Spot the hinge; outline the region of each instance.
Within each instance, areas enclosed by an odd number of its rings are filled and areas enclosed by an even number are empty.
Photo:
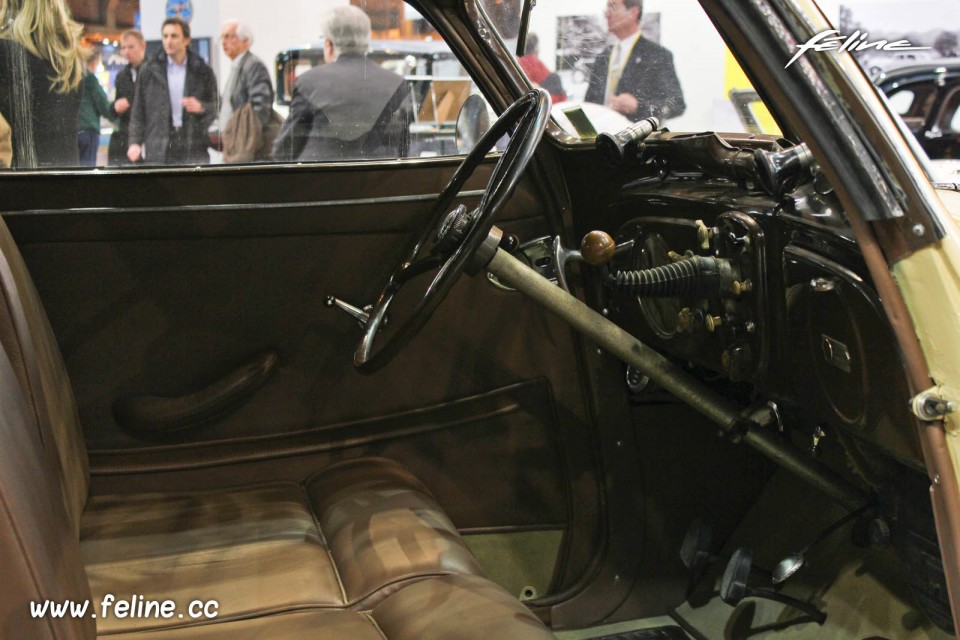
[[[930,422],[941,420],[946,416],[956,411],[957,407],[955,402],[948,400],[940,395],[938,387],[934,387],[922,392],[910,400],[910,406],[914,415],[921,420]]]

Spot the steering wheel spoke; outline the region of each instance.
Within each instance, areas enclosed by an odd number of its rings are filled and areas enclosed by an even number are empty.
[[[542,89],[534,89],[512,104],[470,151],[438,198],[429,222],[392,274],[370,312],[362,338],[354,356],[354,364],[361,372],[373,372],[389,362],[420,330],[470,264],[471,259],[487,238],[496,216],[511,196],[533,156],[545,128],[550,112],[550,96]],[[450,211],[452,204],[473,172],[501,138],[509,133],[511,139],[496,166],[478,207],[470,212],[463,204]],[[407,318],[401,322],[395,320],[388,335],[382,335],[380,330],[388,309],[403,288],[435,268],[437,273]]]

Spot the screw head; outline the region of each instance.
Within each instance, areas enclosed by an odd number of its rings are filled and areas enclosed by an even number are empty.
[[[925,233],[925,227],[919,223],[915,223],[911,229],[913,234],[918,237],[922,237]]]

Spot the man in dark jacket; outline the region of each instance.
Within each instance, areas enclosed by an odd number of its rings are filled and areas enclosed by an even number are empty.
[[[221,96],[219,128],[222,137],[232,116],[246,104],[250,104],[260,123],[259,136],[260,142],[271,124],[272,108],[274,93],[270,80],[269,72],[263,62],[249,50],[253,43],[253,33],[245,23],[232,19],[224,22],[221,31],[221,43],[224,52],[233,63]],[[248,146],[241,141],[230,141],[224,140],[224,161],[229,162],[256,158],[232,158],[227,147],[229,141],[234,148],[244,148]],[[269,155],[270,149],[268,145],[265,154]]]
[[[144,65],[138,81],[130,120],[128,157],[133,163],[141,160],[153,164],[200,164],[210,162],[207,148],[209,144],[208,129],[216,118],[219,108],[216,80],[213,70],[200,58],[188,49],[190,38],[189,24],[178,18],[169,18],[163,22],[162,33],[163,52]]]
[[[135,29],[131,29],[123,32],[120,39],[120,47],[121,53],[128,63],[117,75],[115,81],[116,96],[111,106],[111,110],[117,121],[117,125],[111,136],[108,149],[108,165],[125,165],[130,164],[127,154],[129,143],[129,133],[130,111],[135,95],[136,80],[145,57],[146,47],[145,40],[141,32]]]
[[[402,77],[383,68],[366,58],[370,34],[370,20],[362,10],[353,6],[339,6],[330,11],[325,21],[324,64],[300,76],[296,81],[290,111],[274,146],[274,157],[279,160],[299,160],[303,161],[386,158],[402,157],[407,153],[411,115],[409,87]]]
[[[640,19],[642,12],[642,0],[608,0],[606,12],[608,30],[618,41],[603,51],[595,60],[585,101],[605,105],[634,121],[653,116],[663,120],[681,115],[686,107],[671,53],[665,48],[642,37],[640,33]]]

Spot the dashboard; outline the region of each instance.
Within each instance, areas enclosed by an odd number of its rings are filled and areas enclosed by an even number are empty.
[[[784,429],[815,438],[836,435],[850,453],[851,444],[863,443],[915,468],[923,468],[915,418],[908,408],[909,391],[894,337],[855,242],[846,234],[811,217],[728,184],[700,182],[694,188],[679,182],[637,187],[612,207],[616,244],[632,243],[632,249],[620,252],[611,264],[607,290],[610,317],[633,335],[709,382],[741,386],[752,401],[775,402]],[[795,202],[801,202],[809,196],[798,191]]]

